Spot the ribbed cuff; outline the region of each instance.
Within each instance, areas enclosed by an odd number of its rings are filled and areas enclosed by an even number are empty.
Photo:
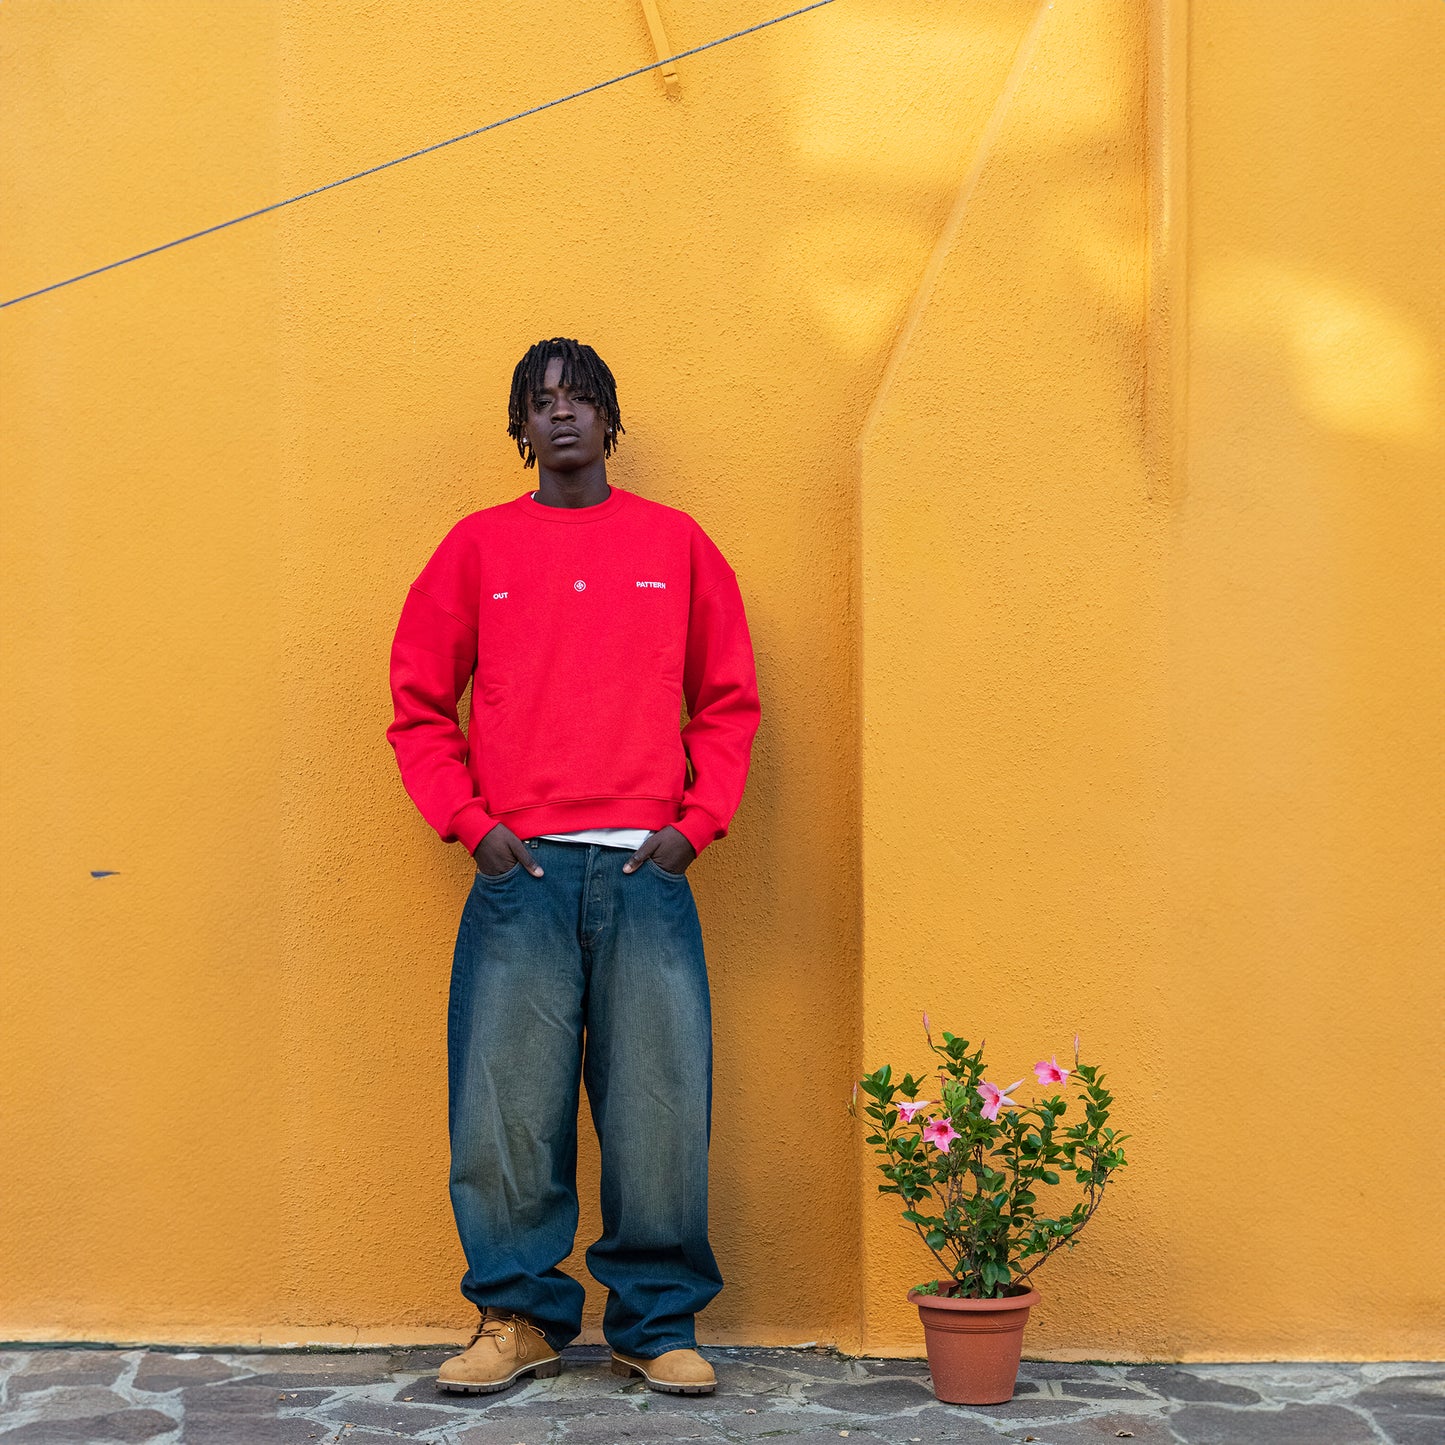
[[[685,810],[682,817],[670,824],[686,837],[698,856],[709,843],[723,836],[726,830],[709,814],[697,806]]]
[[[498,820],[491,817],[482,807],[479,800],[464,805],[453,817],[450,824],[450,831],[463,845],[469,854],[474,854],[479,843],[497,824]]]

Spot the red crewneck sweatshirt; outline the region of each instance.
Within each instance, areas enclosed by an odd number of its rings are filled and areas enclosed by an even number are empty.
[[[387,731],[408,794],[444,841],[460,840],[470,853],[498,821],[521,837],[592,827],[678,828],[698,853],[725,834],[744,791],[760,710],[751,641],[736,576],[718,548],[687,513],[613,486],[604,502],[583,508],[546,507],[527,494],[466,516],[449,531],[409,590],[393,642],[389,669],[395,716]],[[470,680],[474,686],[466,735],[458,724],[458,701]]]

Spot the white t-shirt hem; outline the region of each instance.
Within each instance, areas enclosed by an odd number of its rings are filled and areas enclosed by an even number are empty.
[[[542,838],[600,844],[606,846],[635,850],[655,830],[619,828],[597,828],[570,832],[536,835]]]

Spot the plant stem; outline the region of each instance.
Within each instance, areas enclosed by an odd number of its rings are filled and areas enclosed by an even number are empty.
[[[1093,1215],[1102,1199],[1105,1183],[1099,1183],[1096,1195],[1092,1180],[1090,1186],[1091,1202],[1083,1220],[1073,1229],[1069,1235],[1054,1241],[1049,1247],[1029,1269],[1019,1276],[1017,1283],[1022,1283],[1059,1247],[1069,1240],[1077,1239]]]

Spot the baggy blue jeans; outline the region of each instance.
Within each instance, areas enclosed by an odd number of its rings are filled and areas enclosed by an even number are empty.
[[[501,875],[476,874],[460,921],[451,976],[448,1020],[450,1195],[467,1266],[460,1288],[470,1302],[524,1313],[559,1350],[580,1332],[584,1287],[558,1267],[573,1247],[578,1220],[576,1173],[579,1079],[584,1078],[601,1154],[601,1236],[585,1253],[589,1271],[608,1291],[603,1324],[608,1343],[626,1353],[646,1358],[695,1345],[694,1316],[723,1288],[707,1232],[707,1154],[710,1137],[712,1052],[710,1003],[700,924],[689,880],[648,860],[631,875],[621,871],[632,850],[595,844],[535,838],[524,842],[545,873],[535,878],[518,862]]]

